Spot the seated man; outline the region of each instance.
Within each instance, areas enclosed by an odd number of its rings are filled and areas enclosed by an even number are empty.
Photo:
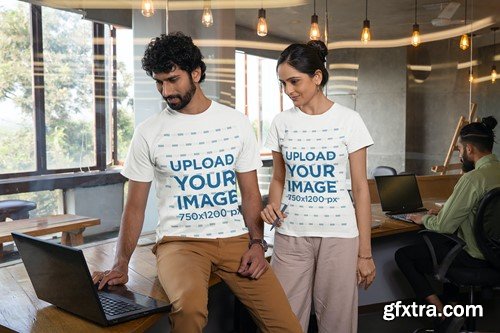
[[[123,284],[128,281],[128,264],[135,248],[144,222],[144,214],[151,184],[155,180],[159,214],[159,222],[156,229],[157,241],[155,248],[159,281],[172,304],[170,319],[173,332],[200,333],[207,322],[208,282],[212,272],[220,277],[248,309],[262,332],[301,332],[300,325],[291,308],[280,284],[264,257],[267,245],[263,239],[263,225],[260,214],[262,207],[256,172],[261,163],[255,135],[247,118],[239,112],[209,99],[204,94],[200,84],[204,80],[206,67],[199,49],[188,36],[179,32],[161,36],[152,40],[147,47],[142,62],[143,69],[154,79],[157,89],[168,105],[165,110],[148,118],[136,128],[122,174],[130,179],[127,201],[124,209],[113,267],[109,271],[93,273],[94,282],[100,282],[99,286]],[[242,199],[242,214],[238,209],[236,182],[239,186]]]
[[[409,214],[409,218],[418,224],[423,224],[427,229],[439,232],[451,234],[457,232],[457,236],[461,238],[466,244],[464,248],[453,261],[452,266],[483,267],[488,265],[478,247],[475,240],[473,229],[478,206],[484,195],[490,190],[500,186],[500,163],[492,151],[495,136],[493,130],[497,123],[494,117],[486,117],[479,123],[472,123],[463,127],[460,132],[458,144],[463,171],[466,172],[458,181],[450,197],[439,212],[434,211],[427,215]],[[433,267],[430,253],[423,239],[417,244],[401,248],[396,251],[395,258],[399,267],[413,288],[418,298],[424,299],[429,303],[435,305],[438,312],[442,313],[443,307],[443,301],[434,293],[424,274],[433,274]],[[454,245],[452,241],[444,241],[440,243],[433,242],[438,262],[442,260],[448,252]],[[451,292],[457,294],[458,289],[445,283],[445,295]]]

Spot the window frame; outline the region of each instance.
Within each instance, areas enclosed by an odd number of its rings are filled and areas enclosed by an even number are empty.
[[[87,171],[105,171],[107,167],[106,149],[107,145],[106,136],[106,108],[105,81],[106,77],[104,36],[105,24],[93,22],[93,74],[94,96],[95,138],[95,165],[75,168],[53,169],[47,169],[47,155],[45,109],[45,95],[43,49],[42,6],[30,3],[31,27],[32,68],[33,82],[33,101],[35,124],[36,170],[26,172],[13,172],[0,174],[0,179],[68,173]],[[111,56],[113,60],[112,80],[113,86],[111,98],[115,101],[117,96],[116,85],[116,29],[111,26],[111,40],[114,46]],[[110,114],[113,125],[113,137],[117,138],[117,105],[114,101]],[[116,164],[117,141],[113,139],[111,152],[112,156],[112,165]]]

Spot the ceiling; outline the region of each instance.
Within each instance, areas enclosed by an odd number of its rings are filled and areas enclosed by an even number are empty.
[[[368,18],[371,22],[372,40],[383,40],[387,41],[402,39],[408,44],[414,21],[414,0],[368,0]],[[361,29],[365,18],[365,0],[328,0],[329,28],[329,42],[359,41]],[[269,33],[288,40],[303,41],[308,39],[308,31],[313,10],[313,1],[310,0],[308,4],[285,8],[271,8],[266,10]],[[428,0],[419,0],[417,7],[417,21],[424,39],[426,34],[432,33],[438,36],[444,32],[443,37],[449,29],[463,28],[464,8],[464,0],[453,0],[461,5],[453,15],[452,20],[460,22],[456,24],[442,27],[436,27],[431,24],[432,19],[436,19],[440,12],[450,1]],[[468,23],[472,14],[475,22],[483,20],[483,27],[477,32],[481,34],[490,33],[489,27],[500,24],[500,0],[468,0]],[[237,9],[236,14],[236,23],[241,26],[254,29],[257,21],[257,9]],[[317,0],[316,5],[316,12],[319,17],[320,29],[324,29],[326,0]],[[450,33],[456,36],[463,32]]]
[[[278,37],[288,41],[305,42],[308,38],[308,32],[314,4],[312,0],[210,0],[212,10],[235,8],[236,26],[256,30],[258,9],[262,6],[266,9],[269,36]],[[368,18],[371,22],[372,40],[366,47],[383,47],[408,45],[414,19],[415,0],[368,0]],[[324,31],[325,7],[328,6],[329,20],[329,48],[361,47],[360,34],[365,14],[365,0],[316,0],[316,12],[319,17],[320,30]],[[471,25],[463,26],[465,0],[452,0],[460,5],[451,19],[457,23],[447,26],[437,27],[430,24],[451,0],[418,0],[417,11],[417,21],[420,25],[423,42],[454,37],[471,31]],[[472,18],[475,25],[473,29],[477,35],[491,36],[491,26],[500,26],[500,0],[468,0],[468,24]],[[141,0],[26,0],[28,1],[56,7],[106,9],[138,9],[141,5]],[[196,10],[197,18],[205,2],[201,0],[153,0],[157,9],[164,9],[166,4],[173,14],[177,10]],[[266,42],[266,36],[258,41]]]

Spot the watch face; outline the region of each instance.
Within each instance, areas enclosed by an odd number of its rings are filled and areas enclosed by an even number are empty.
[[[254,244],[257,244],[261,245],[265,252],[266,251],[268,250],[268,246],[267,242],[263,239],[254,239],[250,241],[249,247]]]
[[[267,251],[268,249],[268,245],[267,243],[263,238],[261,244],[263,247],[264,251]]]

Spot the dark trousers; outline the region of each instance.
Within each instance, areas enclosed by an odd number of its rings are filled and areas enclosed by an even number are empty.
[[[395,254],[395,259],[397,264],[409,282],[417,297],[423,299],[435,293],[425,275],[426,274],[434,274],[431,254],[424,240],[420,237],[418,242],[414,245],[404,247],[397,250]],[[488,266],[486,261],[471,257],[466,251],[461,250],[450,267],[464,267],[479,268]],[[439,264],[449,251],[455,244],[453,241],[443,239],[437,240],[433,239],[432,242],[436,253],[436,257]],[[450,301],[455,301],[454,296],[458,295],[458,287],[448,283],[444,283],[444,295],[448,297]]]

